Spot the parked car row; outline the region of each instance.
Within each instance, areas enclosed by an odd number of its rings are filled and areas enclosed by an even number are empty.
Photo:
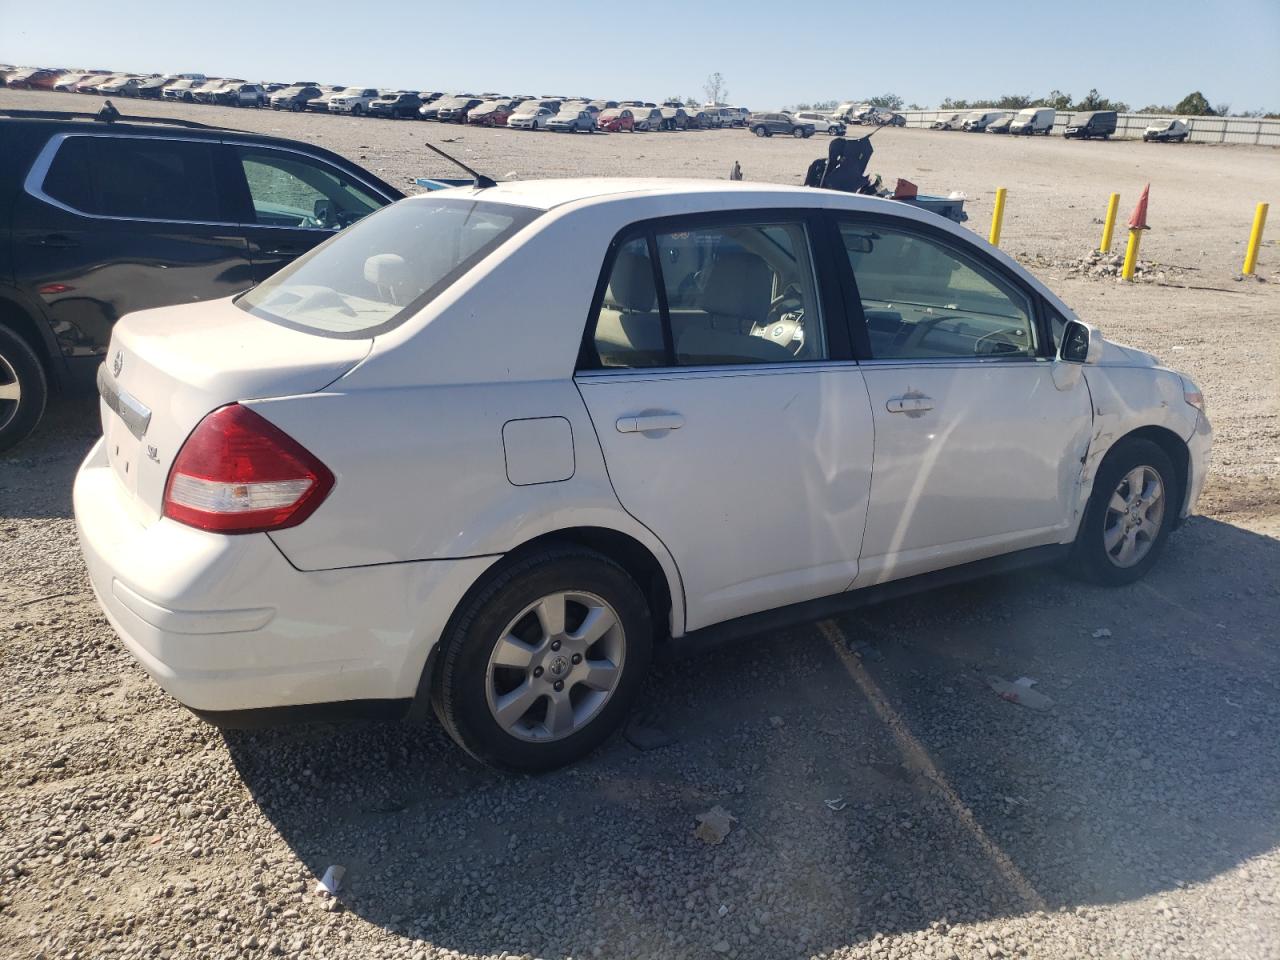
[[[589,100],[570,98],[423,93],[417,113],[419,119],[533,131],[544,130],[555,132],[637,132],[706,129],[744,125],[747,112],[739,108],[695,108],[670,101],[660,105],[641,101]]]
[[[326,85],[311,81],[287,83],[253,83],[237,78],[210,78],[200,74],[148,76],[54,69],[26,69],[0,73],[0,80],[17,89],[44,89],[104,95],[145,98],[192,104],[206,104],[398,119],[416,119],[538,131],[567,132],[634,132],[745,127],[750,113],[746,108],[709,104],[700,108],[669,100],[661,104],[637,100],[605,100],[559,96],[506,96],[493,92],[478,94],[440,91],[392,90],[366,86]],[[832,121],[815,114],[818,128],[826,132]]]
[[[934,121],[930,129],[1017,135],[1050,135],[1057,119],[1056,109],[1044,107],[1030,107],[1014,112],[1002,110],[983,109],[954,113]],[[1103,110],[1073,113],[1062,135],[1069,139],[1108,139],[1115,134],[1118,123],[1117,111]],[[1143,141],[1183,142],[1189,137],[1190,129],[1187,121],[1182,119],[1156,121],[1147,127],[1143,135]]]

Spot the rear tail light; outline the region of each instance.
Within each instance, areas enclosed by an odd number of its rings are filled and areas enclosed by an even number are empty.
[[[231,404],[206,415],[186,441],[171,468],[164,496],[164,515],[179,522],[205,530],[226,533],[248,533],[282,529],[298,525],[314,512],[334,486],[334,475],[306,449],[266,419],[239,404]]]

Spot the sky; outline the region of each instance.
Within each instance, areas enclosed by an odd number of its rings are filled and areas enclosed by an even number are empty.
[[[648,2],[641,4],[578,0],[460,3],[395,0],[272,0],[241,5],[139,0],[115,2],[0,0],[0,63],[115,69],[145,73],[193,72],[267,81],[301,80],[410,89],[659,100],[675,95],[700,99],[709,73],[723,74],[732,104],[763,110],[810,101],[860,99],[888,92],[927,107],[947,98],[970,99],[1063,90],[1079,100],[1091,88],[1134,107],[1175,103],[1194,89],[1237,110],[1280,108],[1280,0],[1235,0],[1223,5],[1187,0],[1048,3],[1041,0],[868,3],[861,0]]]

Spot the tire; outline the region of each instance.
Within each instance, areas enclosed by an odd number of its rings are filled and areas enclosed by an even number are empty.
[[[4,327],[0,327],[0,453],[11,448],[31,434],[43,415],[48,397],[48,382],[43,366],[38,356],[25,339]]]
[[[1135,438],[1121,441],[1106,455],[1096,475],[1093,488],[1069,561],[1070,568],[1077,576],[1105,586],[1120,586],[1132,583],[1146,575],[1162,553],[1182,502],[1182,488],[1172,462],[1163,449],[1151,441]],[[1116,534],[1118,530],[1133,531],[1136,554],[1125,557],[1129,533]],[[1127,502],[1131,504],[1127,513],[1115,509]],[[1159,497],[1150,496],[1152,489],[1158,489]],[[1153,522],[1152,513],[1158,509],[1159,517]],[[1141,520],[1141,525],[1130,525],[1133,519]],[[1153,475],[1159,484],[1150,482]]]
[[[358,117],[363,115],[364,110],[361,104],[355,104],[352,108],[351,112],[353,116]]]
[[[799,127],[795,127],[792,131],[792,137],[796,139],[800,139],[805,136],[805,132],[803,128]]]
[[[608,557],[587,549],[568,545],[553,547],[500,567],[456,612],[441,641],[442,647],[431,680],[432,708],[451,737],[477,761],[511,771],[536,772],[558,768],[591,752],[621,725],[646,674],[652,650],[652,626],[644,595],[629,575]],[[553,671],[571,679],[592,662],[621,664],[608,678],[611,685],[607,692],[575,681],[554,694]],[[571,630],[549,635],[534,608],[565,594],[574,595],[559,607]],[[614,625],[578,652],[569,652],[586,610]],[[529,697],[518,697],[505,722],[498,720],[498,703],[513,692],[531,690]],[[515,668],[492,663],[500,646],[524,664]],[[570,712],[556,714],[568,724],[559,734],[554,732],[554,697]]]
[[[751,129],[754,135],[761,138],[765,137],[767,133],[766,129],[762,126],[758,126]]]

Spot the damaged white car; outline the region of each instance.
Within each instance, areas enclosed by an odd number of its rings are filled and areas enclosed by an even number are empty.
[[[104,434],[77,474],[74,501],[82,548],[97,596],[128,649],[164,688],[197,712],[225,725],[324,713],[398,712],[429,703],[457,742],[476,758],[507,768],[538,770],[573,761],[621,723],[657,646],[678,650],[829,614],[878,597],[1030,563],[1063,559],[1099,583],[1121,586],[1147,574],[1203,486],[1211,432],[1197,385],[1144,353],[1107,342],[1013,259],[950,222],[898,202],[825,190],[723,182],[573,179],[450,189],[401,201],[359,222],[237,299],[139,312],[119,321],[99,378]]]

